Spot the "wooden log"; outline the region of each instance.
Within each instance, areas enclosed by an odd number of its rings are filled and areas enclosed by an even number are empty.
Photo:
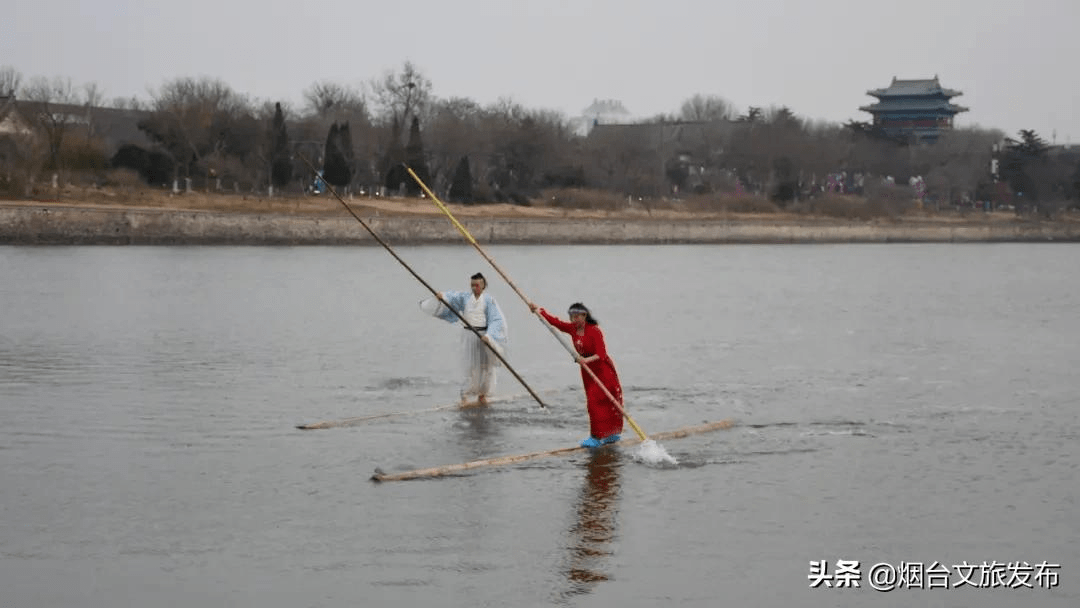
[[[464,403],[460,402],[425,409],[385,413],[327,421],[296,425],[296,429],[307,430],[323,429],[356,425],[373,420],[392,417],[413,415],[447,410],[483,407],[478,401],[469,401]],[[513,401],[528,396],[528,394],[522,394],[491,398],[487,400],[488,405],[496,403]]]
[[[420,469],[387,475],[378,468],[370,480],[379,482],[408,480],[429,477],[437,477],[477,468],[507,465],[542,458],[584,452],[590,448],[576,447],[567,447],[530,453],[477,460],[463,463]],[[730,428],[735,424],[731,419],[720,420],[661,433],[651,436],[650,440],[678,439],[692,435]],[[617,446],[626,446],[640,444],[642,440],[633,438],[610,445]]]

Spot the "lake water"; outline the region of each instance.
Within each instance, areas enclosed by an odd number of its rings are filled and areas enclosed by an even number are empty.
[[[469,275],[482,270],[510,323],[509,361],[548,406],[542,409],[504,369],[496,393],[508,398],[482,410],[447,410],[389,417],[349,427],[302,431],[295,424],[434,408],[457,399],[459,328],[423,315],[417,304],[428,291],[381,248],[35,248],[0,247],[0,604],[6,607],[657,606],[1080,606],[1080,398],[1080,244],[923,245],[492,247],[486,249],[528,296],[562,316],[571,301],[585,301],[599,320],[625,385],[628,411],[647,434],[730,417],[734,428],[661,443],[680,463],[674,467],[644,465],[629,445],[434,479],[376,483],[369,476],[574,445],[588,434],[579,374],[569,355],[471,246],[403,247],[397,252],[437,289],[467,289]],[[860,588],[810,587],[823,562],[832,576],[840,560],[859,560]],[[892,567],[910,587],[887,592],[872,589],[869,578]]]

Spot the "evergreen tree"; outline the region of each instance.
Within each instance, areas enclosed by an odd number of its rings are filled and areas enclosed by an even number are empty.
[[[468,204],[473,203],[473,195],[471,171],[469,161],[467,156],[463,156],[457,165],[448,195],[450,201],[459,203]]]
[[[157,150],[147,151],[134,144],[123,144],[110,161],[110,166],[117,168],[128,168],[137,171],[148,184],[155,186],[160,186],[166,184],[172,180],[175,173],[175,162],[168,153]]]
[[[906,146],[910,143],[904,136],[892,136],[886,133],[882,127],[865,121],[861,121],[850,120],[841,126],[856,136],[860,136],[872,140],[895,144],[899,146]]]
[[[350,122],[346,121],[343,126],[339,129],[339,148],[345,161],[348,171],[349,181],[351,182],[353,175],[354,177],[356,163],[350,127]]]
[[[774,160],[773,164],[773,168],[776,184],[771,199],[782,207],[796,199],[798,188],[798,181],[793,162],[790,157],[784,156]]]
[[[284,188],[292,179],[293,168],[289,152],[288,137],[282,109],[280,103],[276,103],[271,132],[272,138],[271,183],[278,188]]]
[[[784,126],[797,125],[798,123],[798,118],[791,109],[786,106],[781,106],[781,107],[772,112],[769,118],[769,122],[774,125]]]
[[[1046,157],[1049,147],[1043,139],[1032,130],[1019,130],[1020,140],[1006,138],[1006,145],[1000,168],[1000,174],[1014,192],[1025,197],[1025,201],[1017,205],[1017,211],[1026,206],[1027,201],[1037,202],[1043,194],[1039,178],[1046,163]]]
[[[339,157],[337,150],[338,128],[338,124],[335,122],[330,125],[327,135],[324,147],[323,160],[323,170],[322,172],[324,181],[336,186],[337,180],[331,183],[330,179],[331,173],[337,178],[337,171],[339,167],[343,165],[343,161]]]
[[[344,188],[351,183],[353,168],[353,157],[351,137],[349,129],[349,122],[343,124],[333,123],[328,133],[325,148],[323,169],[324,173],[323,177],[326,182],[337,188]]]
[[[397,194],[402,185],[412,181],[412,179],[404,169],[404,165],[406,158],[405,151],[400,142],[400,124],[395,116],[391,129],[391,141],[383,160],[384,184],[388,194],[392,196]]]
[[[406,162],[416,175],[429,187],[431,182],[425,159],[421,138],[418,118],[414,117],[412,121],[408,143],[405,149]],[[405,190],[409,196],[419,196],[422,192],[420,185],[410,176]]]
[[[754,124],[760,122],[763,117],[763,111],[761,107],[749,106],[747,113],[738,117],[737,121]]]
[[[1032,158],[1036,158],[1040,159],[1045,157],[1049,147],[1045,140],[1033,130],[1020,130],[1019,133],[1022,138],[1018,141],[1007,138],[1008,148],[1019,152]]]

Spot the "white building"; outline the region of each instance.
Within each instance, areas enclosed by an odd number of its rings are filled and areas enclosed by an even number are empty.
[[[573,119],[573,127],[576,133],[581,136],[587,136],[594,126],[601,124],[628,124],[636,121],[635,117],[624,107],[621,101],[612,99],[594,99],[593,103],[582,111],[582,115]]]

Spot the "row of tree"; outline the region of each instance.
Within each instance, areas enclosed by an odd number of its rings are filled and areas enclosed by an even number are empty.
[[[303,92],[303,107],[249,100],[219,80],[182,78],[162,84],[147,102],[120,99],[106,105],[98,87],[85,86],[81,96],[69,81],[35,79],[20,91],[18,73],[0,69],[0,91],[43,104],[104,106],[140,112],[139,127],[154,144],[148,147],[125,146],[109,159],[113,166],[133,167],[152,185],[188,177],[205,186],[301,192],[311,187],[314,177],[308,163],[322,170],[322,179],[338,188],[418,195],[421,191],[404,170],[406,164],[439,193],[453,200],[525,201],[552,187],[589,187],[636,197],[661,197],[694,192],[751,192],[768,196],[782,204],[827,190],[861,191],[865,183],[887,178],[902,185],[917,177],[931,199],[949,203],[966,200],[1044,203],[1080,199],[1080,158],[1055,153],[1037,134],[1025,130],[1015,141],[994,130],[960,129],[947,132],[933,145],[919,145],[889,137],[866,123],[833,124],[802,119],[787,108],[749,108],[741,114],[719,96],[694,95],[675,114],[658,116],[639,125],[595,128],[588,137],[576,136],[567,118],[555,112],[529,109],[508,99],[484,107],[467,98],[436,98],[429,80],[409,62],[358,88],[318,81]],[[42,168],[63,169],[65,126],[52,117],[63,113],[40,112],[40,127],[48,144]]]

